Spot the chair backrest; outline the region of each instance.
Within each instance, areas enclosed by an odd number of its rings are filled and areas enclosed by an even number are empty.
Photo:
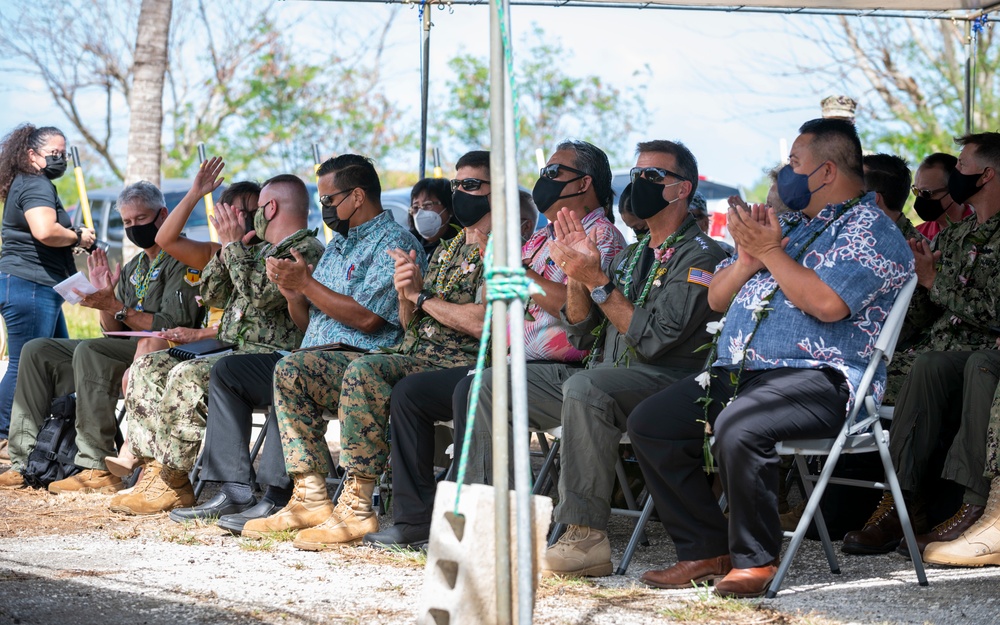
[[[855,394],[854,402],[847,422],[852,433],[865,429],[875,419],[879,417],[873,400],[869,401],[871,384],[881,364],[887,364],[891,361],[911,299],[917,284],[917,277],[913,274],[900,290],[885,320],[877,338],[874,351]],[[869,408],[867,418],[856,423],[857,415],[866,404]]]

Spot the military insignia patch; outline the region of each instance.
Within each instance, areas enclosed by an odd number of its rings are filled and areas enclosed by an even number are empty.
[[[192,286],[196,286],[200,283],[202,278],[201,271],[195,268],[187,267],[184,278],[185,282]]]
[[[160,274],[161,269],[159,268],[155,268],[151,274],[149,279],[152,281],[152,280],[156,280]]]

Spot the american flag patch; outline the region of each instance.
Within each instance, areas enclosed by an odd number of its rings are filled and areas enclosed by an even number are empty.
[[[709,287],[714,274],[711,272],[696,268],[690,268],[688,273],[687,282],[701,285],[707,287]]]

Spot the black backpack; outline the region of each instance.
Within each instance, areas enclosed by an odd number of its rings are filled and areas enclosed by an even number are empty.
[[[76,435],[75,420],[76,396],[74,394],[53,399],[51,412],[37,436],[34,448],[30,453],[22,473],[24,481],[29,485],[36,488],[44,488],[53,482],[67,478],[80,472],[81,468],[75,465],[75,460],[78,450],[75,440]]]

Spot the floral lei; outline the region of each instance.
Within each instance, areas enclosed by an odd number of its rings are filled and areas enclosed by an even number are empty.
[[[639,296],[632,304],[636,307],[643,307],[653,286],[660,286],[660,280],[666,272],[664,265],[671,259],[676,250],[676,245],[684,239],[683,235],[695,222],[689,221],[673,234],[668,237],[654,251],[654,260]],[[636,243],[629,247],[628,264],[623,275],[619,273],[622,284],[622,292],[626,299],[630,299],[632,292],[634,270],[642,254],[642,250],[648,246],[651,236],[648,232]],[[596,356],[601,350],[600,346],[609,321],[605,315],[599,325],[591,333],[596,338],[594,347],[585,359],[585,368],[590,368],[596,364]],[[634,347],[628,347],[613,364],[617,367],[630,351],[634,351]],[[630,362],[626,359],[626,368]]]
[[[474,248],[463,261],[460,266],[452,271],[445,282],[445,269],[449,267],[457,251],[466,240],[466,236],[463,232],[460,236],[456,236],[449,240],[438,261],[438,272],[435,278],[434,289],[437,296],[443,296],[454,290],[457,282],[461,276],[475,271],[477,262],[480,258],[480,253],[478,247]]]
[[[717,358],[718,344],[725,322],[736,296],[735,292],[726,313],[718,322],[707,323],[706,331],[713,335],[712,342],[703,346],[695,351],[710,350],[705,370],[696,377],[696,381],[705,389],[705,395],[694,401],[703,406],[704,418],[705,434],[703,448],[706,473],[710,473],[715,465],[710,446],[710,439],[713,433],[709,419],[709,407],[712,402],[711,393],[711,379],[717,376],[712,371],[712,366]],[[752,331],[747,337],[742,349],[740,365],[737,372],[730,372],[730,383],[734,388],[732,396],[726,405],[737,399],[738,385],[744,371],[751,342],[763,321],[773,309],[768,305],[780,289],[777,284],[770,292],[759,300],[752,313],[755,324]],[[863,196],[859,196],[843,204],[835,213],[828,223],[809,238],[793,259],[798,264],[810,246],[850,209],[859,203]],[[782,233],[782,238],[787,236],[803,222],[799,220]]]

